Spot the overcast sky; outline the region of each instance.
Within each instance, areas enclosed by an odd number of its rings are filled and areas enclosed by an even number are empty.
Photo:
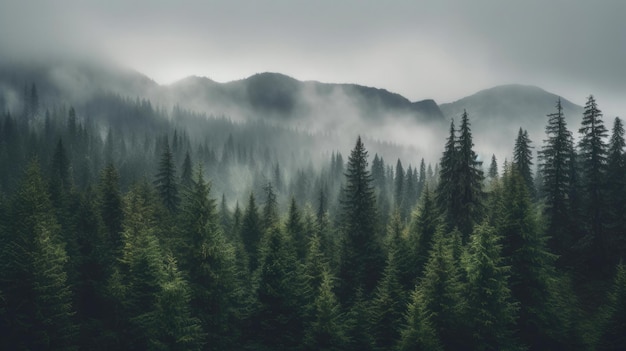
[[[403,95],[412,100],[434,98],[438,103],[449,102],[497,84],[518,83],[537,85],[582,105],[592,92],[607,116],[626,115],[626,1],[622,0],[531,0],[515,1],[493,0],[377,1],[275,0],[239,1],[109,0],[105,1],[77,0],[40,1],[0,0],[0,54],[9,52],[45,55],[51,52],[87,53],[106,56],[140,71],[160,83],[169,83],[189,75],[205,76],[221,82],[244,78],[258,72],[269,71],[285,73],[298,79],[361,84],[383,88]]]

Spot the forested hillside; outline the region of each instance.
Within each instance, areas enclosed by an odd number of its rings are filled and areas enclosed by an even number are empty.
[[[626,161],[623,124],[619,118],[605,122],[595,98],[590,96],[576,126],[567,125],[560,100],[545,115],[545,142],[531,141],[523,123],[517,135],[509,135],[514,152],[503,162],[480,163],[472,135],[471,115],[464,111],[451,122],[447,138],[434,147],[444,150],[435,160],[412,149],[358,135],[314,133],[257,121],[235,122],[226,117],[213,117],[177,106],[171,109],[157,107],[150,101],[103,93],[76,108],[62,99],[40,103],[41,89],[30,83],[12,107],[3,112],[0,121],[0,349],[169,350],[615,350],[626,348],[626,270],[621,261],[626,251]]]

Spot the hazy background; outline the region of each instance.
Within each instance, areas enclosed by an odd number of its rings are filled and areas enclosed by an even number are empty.
[[[110,58],[143,72],[160,83],[169,83],[192,74],[206,76],[218,81],[236,80],[264,71],[282,72],[301,80],[312,79],[327,82],[346,82],[379,87],[401,94],[414,101],[433,97],[438,103],[450,102],[472,93],[498,84],[517,83],[536,85],[583,105],[587,94],[593,93],[607,116],[614,116],[626,110],[626,70],[623,65],[626,60],[626,2],[618,0],[588,1],[466,1],[462,0],[369,2],[363,1],[146,1],[86,1],[82,0],[40,1],[3,0],[0,4],[0,55],[62,55],[67,53]]]

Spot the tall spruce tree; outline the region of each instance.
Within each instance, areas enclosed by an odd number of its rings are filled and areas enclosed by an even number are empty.
[[[436,191],[436,201],[440,212],[444,218],[446,225],[450,228],[454,228],[457,215],[460,211],[460,206],[458,196],[460,190],[459,185],[458,158],[458,154],[455,128],[453,119],[450,124],[449,135],[447,139],[442,157],[439,163],[440,167],[439,174],[439,179]]]
[[[582,187],[585,206],[582,212],[586,218],[586,225],[592,238],[592,247],[589,253],[592,262],[608,267],[606,260],[609,252],[609,243],[606,237],[605,222],[604,216],[606,211],[605,194],[604,189],[608,147],[605,141],[608,132],[604,125],[601,112],[592,94],[586,103],[581,127],[579,131],[581,138],[579,144],[582,174]]]
[[[175,212],[178,208],[180,200],[176,176],[176,167],[174,161],[173,155],[170,149],[168,140],[166,136],[164,144],[163,151],[160,159],[155,181],[154,183],[165,207],[171,212]]]
[[[474,350],[515,350],[518,343],[514,335],[514,329],[519,305],[513,301],[508,284],[509,273],[510,267],[503,262],[501,251],[500,239],[493,228],[487,224],[476,226],[463,261],[467,275],[467,289],[468,315],[470,319],[470,328],[473,338]]]
[[[398,209],[402,208],[403,204],[405,189],[405,173],[400,159],[398,159],[396,165],[395,171],[394,190],[394,194],[395,208]]]
[[[573,145],[571,132],[568,131],[560,99],[556,103],[556,112],[548,114],[548,123],[546,127],[546,133],[547,137],[542,148],[539,152],[540,168],[543,184],[542,191],[544,195],[546,213],[548,224],[548,233],[551,237],[551,247],[557,254],[561,254],[572,245],[572,239],[569,233],[569,223],[570,219],[569,212],[568,195],[570,184],[570,170]]]
[[[526,130],[523,131],[520,127],[517,137],[515,141],[513,159],[513,167],[516,168],[519,173],[523,178],[529,193],[533,198],[535,193],[534,186],[534,182],[531,168],[533,164],[532,159],[532,150],[531,141]]]
[[[624,138],[624,128],[621,119],[616,117],[614,121],[607,157],[607,172],[606,176],[607,196],[606,200],[607,204],[607,229],[610,235],[608,239],[610,247],[612,248],[611,257],[615,262],[623,257],[621,257],[626,251],[626,219],[623,214],[626,213],[626,176],[626,158],[624,151],[626,144]]]
[[[55,217],[53,208],[37,162],[32,161],[25,172],[11,205],[10,237],[6,238],[2,250],[0,281],[4,311],[1,317],[0,346],[6,349],[31,349],[64,350],[75,348],[77,327],[74,321],[70,287],[68,283],[66,268],[68,258],[61,235],[61,229]]]
[[[350,155],[346,172],[346,184],[343,192],[342,213],[342,221],[341,225],[343,232],[341,265],[339,271],[340,285],[340,300],[351,305],[356,289],[361,287],[367,296],[373,291],[381,275],[384,261],[380,240],[377,234],[377,217],[374,191],[371,176],[368,169],[367,152],[359,136],[356,144]]]
[[[481,166],[482,162],[478,160],[478,156],[474,151],[469,119],[467,114],[464,110],[461,121],[461,125],[459,130],[457,168],[458,186],[459,210],[454,219],[455,226],[460,230],[463,235],[463,242],[466,242],[476,223],[480,222],[483,214],[483,203],[484,197],[483,188],[483,180],[484,178]]]

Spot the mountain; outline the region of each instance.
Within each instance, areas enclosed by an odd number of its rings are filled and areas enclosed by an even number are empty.
[[[172,101],[185,101],[195,108],[216,115],[226,115],[245,118],[261,117],[282,122],[294,120],[301,122],[319,122],[320,118],[340,119],[347,118],[361,118],[370,122],[387,122],[386,117],[407,117],[419,122],[441,121],[444,117],[436,103],[432,100],[413,102],[398,94],[381,89],[351,84],[332,84],[313,81],[300,81],[282,74],[265,72],[244,79],[225,83],[217,83],[207,78],[189,77],[163,88],[162,99]]]
[[[463,111],[467,111],[471,123],[477,150],[497,150],[496,155],[500,161],[512,153],[513,143],[520,127],[527,130],[536,150],[540,148],[545,137],[545,127],[547,123],[547,115],[556,111],[555,105],[560,96],[534,86],[511,84],[498,86],[480,91],[474,94],[450,103],[445,103],[440,105],[441,110],[448,121],[453,118],[458,122]],[[582,117],[583,108],[561,97],[561,102],[568,125],[568,129],[576,136],[576,132]],[[484,158],[491,155],[484,154]]]

